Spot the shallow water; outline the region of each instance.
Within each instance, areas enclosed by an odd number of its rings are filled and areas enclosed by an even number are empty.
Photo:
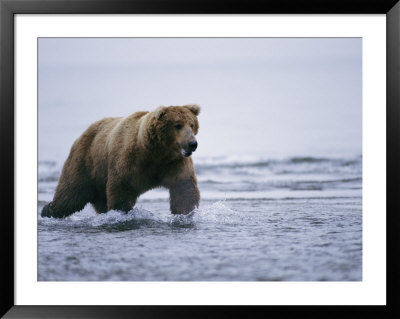
[[[362,280],[362,157],[358,156],[350,158],[326,158],[304,157],[277,159],[257,157],[228,157],[194,158],[202,198],[199,209],[186,216],[174,216],[169,213],[168,192],[162,188],[143,194],[135,207],[126,214],[115,210],[98,216],[90,205],[65,219],[41,218],[40,212],[44,204],[52,199],[62,165],[61,162],[41,161],[38,167],[39,185],[38,204],[38,280],[43,281],[355,281]]]

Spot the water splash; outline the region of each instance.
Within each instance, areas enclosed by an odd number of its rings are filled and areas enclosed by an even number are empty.
[[[41,217],[39,214],[39,225],[45,226],[79,228],[85,228],[109,230],[124,230],[135,229],[143,227],[162,227],[167,226],[184,228],[194,227],[195,225],[210,224],[224,224],[224,225],[240,223],[244,217],[238,212],[228,207],[226,201],[218,201],[213,203],[192,211],[186,215],[173,215],[168,211],[161,211],[153,212],[145,209],[140,206],[135,207],[127,213],[119,211],[113,210],[103,214],[97,214],[89,204],[81,211],[73,214],[63,219]]]
[[[208,222],[223,224],[231,224],[239,222],[241,218],[240,214],[236,211],[230,208],[224,200],[222,201],[218,201],[206,206],[202,207],[193,217],[194,221],[200,223],[210,223]]]
[[[150,225],[160,223],[165,223],[165,217],[159,215],[137,206],[127,213],[120,211],[113,210],[103,214],[97,214],[91,206],[92,205],[87,205],[83,210],[75,213],[63,219],[42,217],[39,214],[39,225],[48,226],[54,226],[78,228],[84,227],[85,228],[102,228],[112,226],[117,228],[125,229],[134,228],[138,228],[142,225]]]

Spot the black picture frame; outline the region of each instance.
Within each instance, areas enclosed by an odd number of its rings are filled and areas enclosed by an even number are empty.
[[[6,318],[119,318],[209,317],[247,316],[258,317],[317,317],[352,318],[362,315],[375,318],[400,318],[398,302],[399,272],[398,252],[399,234],[397,190],[399,154],[400,120],[400,60],[400,3],[396,0],[293,0],[253,1],[253,0],[229,2],[218,1],[148,0],[0,0],[1,46],[0,54],[1,64],[0,89],[0,174],[3,187],[1,193],[1,247],[0,314]],[[15,161],[14,144],[14,14],[123,14],[152,14],[385,14],[387,23],[387,104],[386,109],[387,139],[386,143],[387,209],[387,306],[228,306],[35,306],[14,306],[14,187]]]

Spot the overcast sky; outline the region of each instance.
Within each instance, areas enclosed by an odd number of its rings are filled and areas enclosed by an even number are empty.
[[[203,108],[199,117],[200,129],[198,137],[199,147],[194,156],[231,155],[254,155],[268,157],[302,155],[316,155],[321,156],[361,154],[362,106],[362,40],[357,38],[148,38],[39,38],[39,159],[62,158],[67,155],[73,141],[93,122],[107,116],[125,116],[139,110],[152,110],[161,105],[182,105],[196,102]]]

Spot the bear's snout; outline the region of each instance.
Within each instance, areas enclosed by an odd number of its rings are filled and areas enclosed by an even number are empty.
[[[193,142],[189,142],[188,146],[189,146],[190,151],[193,152],[197,149],[198,144],[197,141],[191,141]]]
[[[196,140],[189,142],[185,145],[187,146],[179,146],[181,145],[177,143],[177,144],[180,148],[180,150],[183,156],[188,157],[197,149],[198,144]]]

